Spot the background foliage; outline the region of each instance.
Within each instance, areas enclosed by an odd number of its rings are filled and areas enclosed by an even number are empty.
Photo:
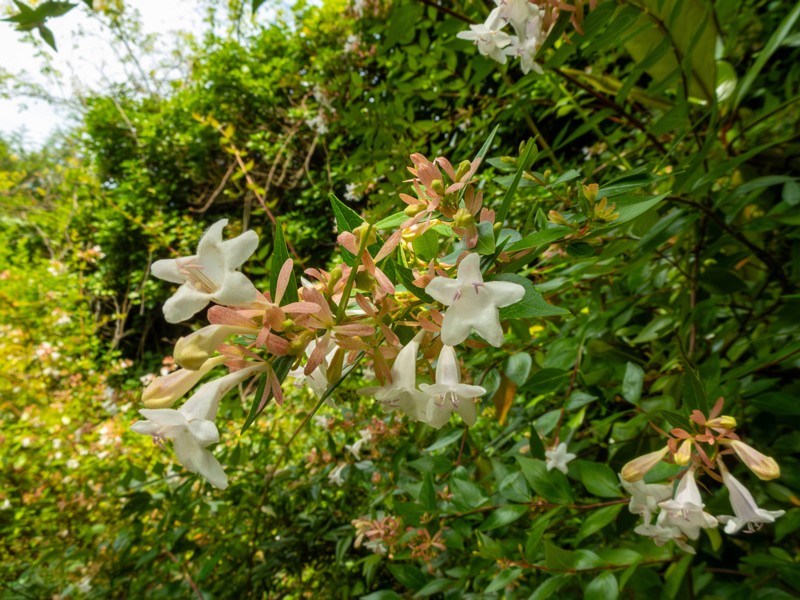
[[[86,99],[81,128],[36,152],[0,143],[0,308],[4,362],[1,394],[0,595],[10,598],[69,597],[307,597],[548,597],[789,598],[800,594],[798,491],[798,323],[800,266],[797,102],[800,79],[796,3],[604,0],[588,11],[580,31],[569,27],[540,54],[546,74],[523,76],[516,64],[497,65],[454,34],[484,19],[490,7],[480,2],[370,1],[355,4],[329,0],[317,7],[301,2],[272,26],[249,23],[252,6],[230,3],[230,29],[192,42],[189,77],[163,86],[134,81]],[[147,274],[154,258],[190,253],[203,228],[224,215],[259,231],[263,243],[248,272],[262,286],[268,279],[274,216],[279,218],[303,266],[321,266],[335,248],[330,192],[374,220],[400,210],[409,153],[471,160],[495,125],[498,133],[480,172],[488,205],[498,200],[520,166],[525,170],[507,220],[520,235],[509,247],[515,269],[563,313],[513,325],[513,343],[470,353],[469,368],[488,390],[476,428],[452,424],[439,431],[388,416],[354,392],[365,383],[349,379],[335,397],[340,407],[286,445],[314,401],[301,390],[240,437],[245,408],[228,401],[220,421],[223,441],[215,450],[232,478],[228,491],[213,491],[128,430],[138,406],[139,377],[172,366],[160,361],[185,329],[165,324],[158,308],[171,290]],[[664,428],[682,425],[689,410],[711,406],[722,395],[746,439],[781,462],[782,478],[752,488],[761,503],[788,513],[756,534],[733,537],[703,532],[694,557],[638,536],[615,474],[626,461],[661,445],[649,422]],[[383,556],[357,544],[353,519],[398,519]],[[593,183],[621,215],[611,225],[581,220],[588,207],[581,185]],[[544,470],[543,449],[558,437],[579,455],[566,476]],[[135,39],[137,29],[113,8],[94,7],[100,15]],[[357,457],[346,449],[368,427],[374,439]],[[723,492],[705,496],[714,514],[730,512]],[[344,462],[343,485],[335,485],[328,475]],[[527,139],[536,138],[536,150],[522,157]]]

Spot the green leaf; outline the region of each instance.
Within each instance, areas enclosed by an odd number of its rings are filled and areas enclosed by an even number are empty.
[[[553,392],[559,389],[569,380],[570,374],[560,369],[546,368],[538,371],[531,376],[525,385],[525,389],[538,394]]]
[[[420,236],[414,239],[412,243],[414,251],[423,261],[428,262],[437,257],[439,252],[439,235],[434,229],[430,229]]]
[[[549,526],[550,516],[542,515],[536,518],[532,527],[526,532],[525,553],[526,560],[531,561],[537,556],[543,535]]]
[[[544,540],[545,558],[545,563],[548,568],[554,570],[570,570],[574,568],[575,564],[575,553],[570,551],[565,550],[555,545],[548,540]]]
[[[686,573],[694,557],[692,554],[687,554],[682,557],[680,561],[671,565],[667,572],[663,592],[664,596],[668,598],[676,598],[684,584]]]
[[[490,255],[494,253],[496,245],[493,224],[488,221],[484,221],[477,224],[478,234],[478,241],[475,250],[482,255]]]
[[[471,481],[455,478],[449,480],[449,485],[454,494],[453,502],[459,510],[464,511],[472,510],[484,504],[488,499],[484,494],[482,488]]]
[[[430,581],[421,589],[417,593],[414,597],[425,597],[440,593],[449,588],[452,587],[455,582],[449,579],[443,578],[439,578]]]
[[[540,496],[550,502],[557,504],[566,504],[571,503],[573,499],[571,487],[564,474],[557,470],[547,471],[544,461],[522,457],[517,457],[523,473],[531,488]]]
[[[365,222],[360,215],[343,203],[333,194],[329,196],[339,232],[346,231],[351,232]]]
[[[644,378],[644,370],[637,364],[630,362],[626,363],[626,369],[622,384],[622,396],[631,403],[636,404],[641,397]]]
[[[436,496],[436,492],[434,484],[433,475],[430,473],[426,473],[424,477],[419,499],[421,505],[425,510],[430,511],[437,509]]]
[[[622,503],[618,505],[603,507],[593,511],[583,519],[575,540],[576,544],[588,537],[601,530],[608,525],[615,521],[623,506]]]
[[[615,210],[620,216],[608,225],[600,228],[594,229],[591,233],[596,234],[604,233],[643,214],[657,205],[669,194],[667,192],[656,196],[647,197],[628,195],[618,197],[612,201],[617,205]]]
[[[525,480],[523,476],[520,472],[513,472],[504,477],[498,486],[498,490],[503,497],[514,502],[528,503],[532,500]]]
[[[797,20],[800,15],[800,2],[797,2],[793,8],[786,16],[772,35],[767,43],[759,53],[758,57],[742,79],[740,81],[735,93],[733,105],[733,111],[736,111],[738,107],[749,91],[756,78],[765,66],[774,53],[781,45],[785,39],[792,31]]]
[[[276,300],[277,287],[280,270],[283,265],[289,258],[288,248],[285,240],[280,219],[277,219],[276,222],[273,253],[271,261],[270,286],[270,292],[273,300]],[[292,303],[298,301],[297,289],[298,287],[293,270],[290,275],[289,281],[281,301],[281,305]]]
[[[503,569],[495,576],[486,589],[485,592],[490,593],[498,591],[506,587],[519,578],[522,573],[522,568],[514,568],[512,569]]]
[[[483,522],[479,528],[480,531],[486,531],[504,526],[510,524],[529,512],[529,507],[525,505],[513,504],[508,504],[497,509],[491,513],[487,519]]]
[[[596,496],[606,498],[619,498],[621,495],[618,477],[614,471],[607,465],[602,463],[589,461],[578,460],[569,464],[571,475],[573,468],[577,471],[577,477],[584,485],[590,493]]]
[[[706,392],[695,370],[689,364],[684,364],[685,371],[683,377],[683,402],[685,407],[690,411],[697,409],[707,416],[709,409],[707,399]]]
[[[513,198],[524,172],[529,169],[537,157],[538,153],[534,140],[530,139],[526,144],[525,149],[519,162],[518,168],[510,185],[506,191],[502,200],[495,219],[495,223],[504,223],[512,202]]]
[[[550,577],[537,587],[533,594],[527,600],[548,600],[552,598],[558,598],[554,594],[570,580],[570,576],[566,574],[560,574]],[[560,14],[563,16],[565,11]]]
[[[502,281],[507,281],[519,284],[525,288],[525,295],[519,302],[500,309],[500,319],[511,319],[532,318],[561,315],[569,313],[564,309],[548,304],[544,299],[540,293],[535,290],[532,283],[526,278],[516,274],[510,273],[503,273],[493,278],[493,280]]]
[[[367,595],[361,596],[360,600],[402,600],[401,596],[395,592],[391,590],[378,590]]]
[[[532,366],[532,359],[530,355],[523,352],[512,354],[506,361],[505,366],[505,375],[519,387],[523,386],[527,380]]]
[[[427,453],[444,448],[454,443],[462,438],[465,432],[461,429],[457,429],[452,431],[446,432],[442,435],[431,445],[423,450]]]
[[[386,566],[398,582],[404,586],[413,590],[417,590],[423,587],[426,583],[426,578],[422,572],[416,567],[410,564],[394,563]]]
[[[584,600],[616,600],[619,595],[619,590],[618,583],[613,573],[609,572],[604,572],[599,575],[592,581],[588,585],[584,591]]]
[[[546,246],[569,235],[573,230],[569,227],[560,226],[547,229],[533,233],[510,245],[506,250],[508,252],[513,252],[542,246]]]
[[[56,42],[52,31],[43,25],[39,25],[38,30],[42,38],[53,50],[57,52]]]

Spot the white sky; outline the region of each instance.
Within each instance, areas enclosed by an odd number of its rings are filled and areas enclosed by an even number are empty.
[[[100,89],[110,82],[122,82],[126,79],[125,70],[115,55],[120,46],[89,14],[84,4],[78,0],[72,0],[79,5],[66,15],[49,20],[47,25],[54,33],[59,52],[55,54],[49,47],[45,50],[53,59],[53,64],[60,76],[47,75],[42,72],[48,66],[45,58],[39,55],[34,45],[23,41],[24,34],[16,31],[11,23],[0,22],[0,72],[4,71],[44,86],[48,93],[58,98],[69,99],[81,90]],[[0,134],[6,137],[13,132],[24,131],[24,145],[29,148],[40,148],[49,136],[67,117],[68,111],[51,105],[47,102],[22,96],[18,92],[9,100],[0,98]],[[183,31],[200,36],[206,28],[202,4],[196,0],[126,0],[126,6],[140,11],[144,33],[164,35],[164,49],[169,50],[167,42],[174,44],[174,32]],[[0,0],[0,11],[6,16],[10,0]],[[88,35],[76,35],[81,29]]]

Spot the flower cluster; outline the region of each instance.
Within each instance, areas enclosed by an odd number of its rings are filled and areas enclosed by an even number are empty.
[[[519,58],[522,71],[526,74],[532,70],[542,74],[542,69],[534,60],[537,52],[545,38],[545,31],[543,27],[543,11],[536,5],[526,0],[495,0],[497,7],[493,9],[484,23],[470,26],[470,30],[457,33],[457,37],[471,41],[477,46],[480,53],[502,64],[506,63],[508,57]],[[507,33],[501,30],[510,24],[516,35]]]
[[[526,289],[517,283],[483,278],[501,259],[487,256],[484,265],[476,251],[479,223],[488,222],[483,234],[494,235],[494,212],[483,207],[481,192],[475,190],[473,176],[480,161],[463,161],[456,169],[443,156],[432,161],[414,153],[410,169],[415,196],[400,194],[407,209],[397,214],[396,227],[383,239],[371,224],[354,225],[355,212],[340,227],[338,238],[343,260],[330,271],[308,267],[299,287],[296,283],[293,260],[273,258],[270,291],[261,291],[238,269],[258,248],[258,235],[251,230],[229,240],[221,238],[226,219],[213,224],[200,241],[195,256],[155,261],[152,274],[180,287],[164,305],[165,318],[174,324],[190,318],[213,302],[207,313],[209,324],[178,340],[173,353],[177,369],[152,380],[143,392],[144,420],[133,424],[133,431],[151,436],[159,446],[170,440],[181,463],[219,488],[227,487],[227,478],[220,463],[207,448],[221,439],[215,421],[222,398],[239,385],[246,391],[257,387],[261,395],[253,399],[255,414],[263,410],[269,400],[284,402],[283,384],[287,377],[299,386],[308,386],[322,402],[336,408],[330,395],[334,387],[366,358],[380,385],[359,390],[360,394],[374,396],[387,412],[396,410],[415,420],[440,429],[456,412],[468,426],[476,423],[478,399],[486,393],[486,388],[462,381],[462,367],[455,350],[460,344],[502,346],[505,337],[498,310],[523,299]],[[444,231],[444,257],[417,254],[414,243],[421,235],[438,236]],[[347,449],[356,459],[375,442],[371,431],[364,429]],[[345,462],[328,473],[332,485],[344,484]],[[202,383],[213,373],[225,366],[229,373]],[[178,410],[171,405],[197,387]],[[433,381],[417,378],[436,371]],[[338,211],[350,210],[340,203]]]
[[[720,415],[724,400],[720,398],[708,417],[696,409],[691,415],[692,431],[676,428],[671,431],[668,443],[661,449],[636,458],[625,465],[619,476],[621,484],[631,496],[629,507],[630,511],[643,517],[644,523],[635,528],[635,532],[651,538],[660,546],[672,540],[684,551],[694,554],[695,550],[687,541],[699,539],[701,529],[715,528],[722,522],[726,534],[753,531],[783,515],[784,510],[770,511],[758,507],[751,492],[730,473],[723,460],[724,456],[734,455],[760,479],[767,480],[779,477],[780,469],[775,460],[761,453],[740,440],[734,432],[737,424],[733,417]],[[707,512],[695,477],[704,473],[727,488],[734,515],[723,515],[716,517]],[[673,491],[673,483],[646,483],[643,478],[667,457],[676,465],[688,468],[679,473]]]

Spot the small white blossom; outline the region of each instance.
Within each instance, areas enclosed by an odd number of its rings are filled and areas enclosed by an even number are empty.
[[[462,31],[457,34],[458,38],[471,41],[477,46],[479,51],[482,55],[487,56],[500,63],[505,65],[507,58],[502,49],[510,44],[512,38],[506,33],[499,30],[506,24],[501,15],[501,10],[499,6],[493,10],[488,17],[485,23],[470,25],[470,31]]]
[[[476,406],[479,397],[486,393],[486,389],[480,386],[464,384],[460,383],[460,370],[454,349],[450,346],[444,345],[440,353],[436,369],[435,384],[421,384],[420,389],[429,396],[424,416],[421,420],[435,428],[440,428],[447,422],[453,412],[457,412],[468,426],[474,425],[477,419]]]
[[[634,482],[629,482],[618,475],[620,482],[623,487],[631,496],[629,507],[630,513],[641,515],[648,524],[652,515],[657,511],[659,503],[667,500],[673,496],[673,486],[666,484],[647,484],[642,480],[638,480]]]
[[[387,382],[383,387],[369,387],[358,391],[360,395],[373,395],[381,404],[386,412],[397,410],[416,420],[421,421],[425,420],[426,407],[429,396],[416,388],[416,359],[420,343],[415,338],[400,350],[391,369],[391,382]]]
[[[344,469],[348,466],[347,463],[341,463],[334,468],[328,475],[329,482],[333,484],[338,486],[342,486],[345,482],[343,475]]]
[[[555,468],[565,474],[567,474],[568,470],[567,464],[571,461],[576,458],[576,454],[567,452],[567,444],[562,442],[556,448],[545,451],[546,461],[546,469],[549,471]]]

